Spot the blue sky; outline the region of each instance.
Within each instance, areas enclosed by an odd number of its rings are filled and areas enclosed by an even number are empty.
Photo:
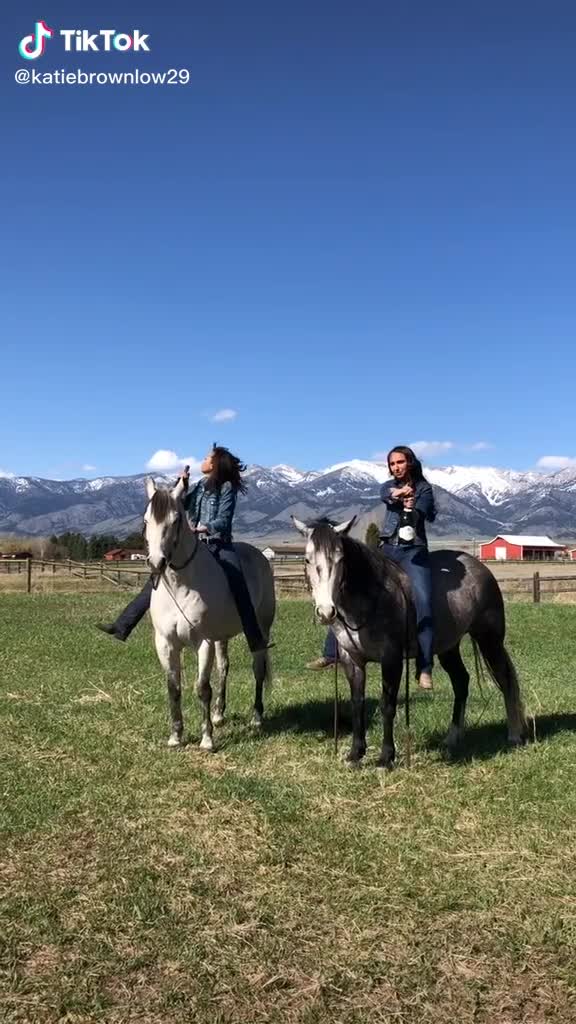
[[[6,472],[62,477],[140,472],[158,449],[198,458],[214,438],[229,445],[250,462],[318,468],[353,457],[368,458],[395,443],[422,441],[431,463],[463,462],[529,468],[551,455],[576,460],[574,417],[576,230],[576,9],[573,3],[355,2],[220,2],[214,5],[140,5],[136,16],[107,5],[94,18],[57,5],[11,13],[4,30],[3,118],[5,135],[2,297],[2,400],[0,406],[0,467]],[[24,67],[39,72],[190,69],[188,86],[17,85],[13,74]],[[148,33],[150,53],[64,53],[61,28]],[[40,18],[57,32],[41,58],[23,61],[17,45]]]

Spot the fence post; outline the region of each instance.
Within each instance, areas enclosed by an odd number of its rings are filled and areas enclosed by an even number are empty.
[[[32,561],[29,557],[26,561],[27,563],[27,593],[30,594],[32,589],[31,583],[32,581]]]
[[[540,599],[541,595],[540,590],[540,575],[538,571],[535,571],[533,575],[533,603],[540,603]]]
[[[101,560],[100,562],[100,578],[102,581],[104,574],[104,564]]]

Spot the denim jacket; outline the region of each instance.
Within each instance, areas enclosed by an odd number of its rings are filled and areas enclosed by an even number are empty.
[[[426,521],[433,522],[436,516],[436,512],[432,488],[427,481],[422,480],[415,485],[415,504],[414,502],[416,536],[413,542],[414,546],[427,546],[427,540],[425,526]],[[387,507],[381,537],[395,544],[400,514],[403,509],[403,502],[392,498],[390,492],[399,486],[397,480],[391,479],[382,484],[380,493],[381,499]]]
[[[183,498],[183,503],[191,524],[195,526],[201,523],[208,528],[208,537],[230,544],[232,537],[232,522],[236,505],[237,492],[228,481],[219,488],[206,490],[204,481],[200,479]]]

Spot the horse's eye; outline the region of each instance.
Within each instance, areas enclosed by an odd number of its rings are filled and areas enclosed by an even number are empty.
[[[305,563],[310,566],[311,562],[309,558],[305,558]]]

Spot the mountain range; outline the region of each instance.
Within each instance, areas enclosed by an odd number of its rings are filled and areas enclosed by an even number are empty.
[[[426,475],[434,487],[439,515],[430,530],[431,536],[480,538],[505,533],[548,534],[557,539],[576,537],[576,466],[547,476],[533,472],[523,473],[491,467],[452,466],[426,469]],[[295,538],[289,515],[308,520],[325,514],[341,521],[357,514],[356,536],[362,536],[370,520],[381,524],[384,509],[379,500],[379,486],[389,475],[385,464],[353,459],[318,471],[301,471],[288,465],[250,466],[246,474],[247,494],[239,500],[235,521],[236,535],[268,541]],[[121,537],[140,529],[145,505],[145,475],[59,481],[30,477],[0,477],[0,534],[46,536],[72,531],[86,534],[114,534]],[[173,483],[173,477],[155,477],[159,486]]]

